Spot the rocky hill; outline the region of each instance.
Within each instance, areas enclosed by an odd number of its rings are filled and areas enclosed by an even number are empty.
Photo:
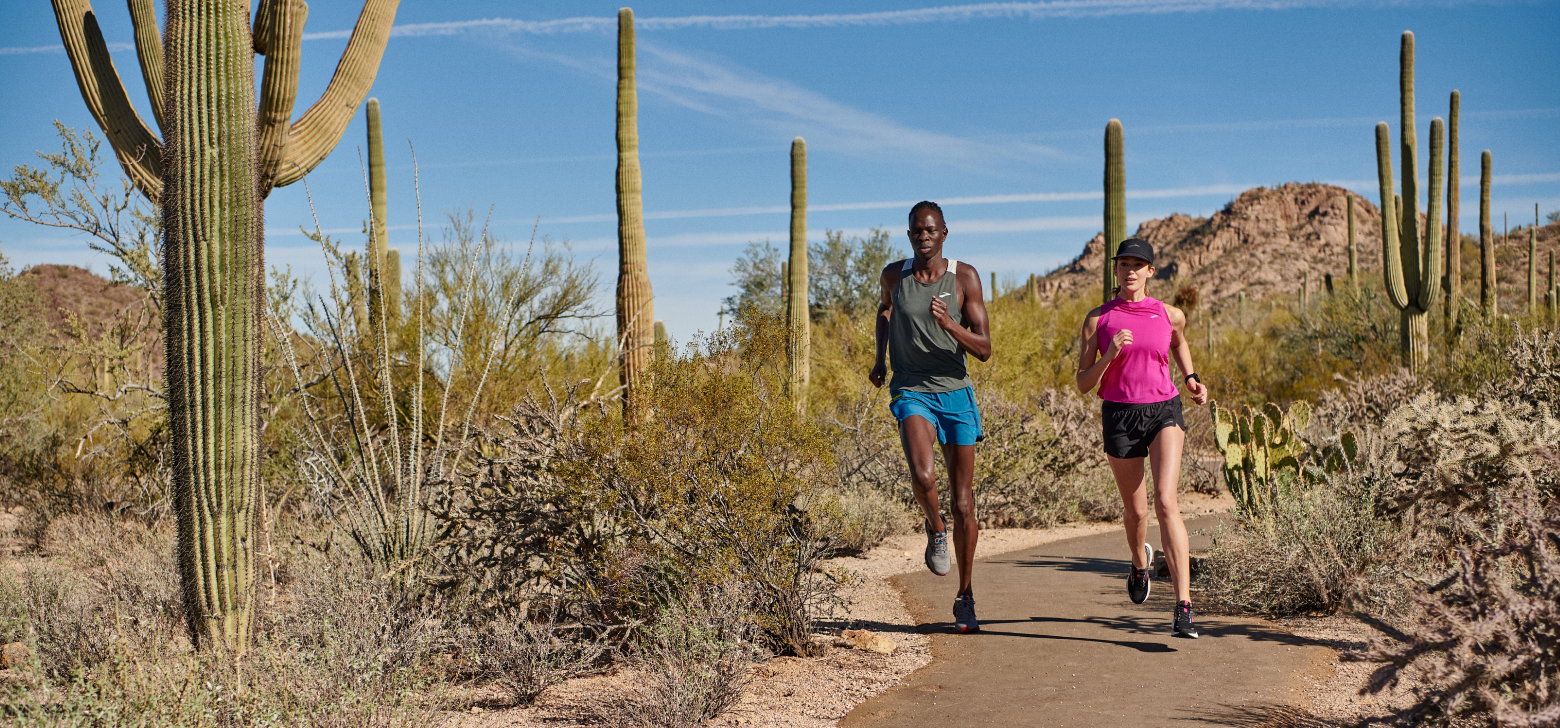
[[[1308,274],[1312,291],[1322,291],[1326,274],[1342,283],[1347,271],[1347,224],[1344,188],[1316,183],[1290,183],[1280,187],[1248,189],[1211,218],[1194,218],[1178,214],[1142,223],[1135,234],[1155,245],[1159,282],[1150,286],[1150,295],[1170,299],[1171,285],[1195,284],[1202,301],[1214,302],[1243,293],[1254,299],[1276,293],[1295,294]],[[1527,228],[1513,229],[1509,239],[1496,239],[1502,307],[1512,309],[1526,304]],[[1104,240],[1098,233],[1074,260],[1041,279],[1044,292],[1069,292],[1100,287]],[[1381,286],[1381,224],[1379,208],[1369,199],[1355,196],[1356,243],[1363,283]],[[1478,300],[1479,252],[1476,238],[1469,236],[1463,240],[1463,292],[1471,299]],[[1560,224],[1552,223],[1539,228],[1540,288],[1547,286],[1548,251],[1560,249]]]

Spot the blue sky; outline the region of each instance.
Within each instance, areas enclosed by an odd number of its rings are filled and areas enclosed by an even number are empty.
[[[1479,150],[1494,151],[1494,211],[1530,223],[1534,204],[1560,210],[1560,50],[1552,40],[1560,20],[1557,2],[1356,2],[1325,0],[1096,0],[932,6],[900,0],[738,3],[655,2],[640,4],[640,129],[647,235],[657,314],[679,339],[714,326],[720,299],[731,293],[729,268],[749,240],[786,241],[790,139],[808,139],[812,238],[829,229],[862,232],[879,225],[901,237],[908,204],[924,198],[944,202],[950,227],[949,255],[1013,279],[1068,261],[1101,226],[1102,135],[1106,120],[1120,117],[1125,127],[1130,223],[1172,212],[1209,215],[1246,187],[1316,180],[1343,184],[1375,199],[1373,125],[1386,119],[1397,139],[1399,33],[1416,31],[1419,138],[1456,88],[1462,91],[1463,173],[1476,175]],[[417,245],[410,141],[416,145],[425,225],[435,239],[445,211],[474,207],[501,236],[523,247],[534,229],[598,263],[607,307],[615,274],[614,139],[615,4],[587,1],[433,3],[405,0],[372,93],[382,101],[390,171],[390,237],[404,253]],[[8,103],[0,106],[0,168],[35,162],[34,151],[56,149],[51,121],[96,130],[79,96],[47,2],[8,0],[0,33],[0,62]],[[322,227],[357,245],[366,209],[358,153],[365,135],[360,112],[335,153],[307,178]],[[299,112],[323,90],[354,22],[358,3],[315,1],[306,30]],[[303,183],[274,191],[267,204],[267,261],[319,276],[321,254],[296,230],[312,223]],[[0,250],[16,265],[75,262],[107,272],[79,237],[0,219]],[[100,1],[97,11],[110,44],[133,41],[124,4]],[[114,54],[143,118],[151,118],[132,50]],[[1476,228],[1477,178],[1463,183],[1462,229]]]

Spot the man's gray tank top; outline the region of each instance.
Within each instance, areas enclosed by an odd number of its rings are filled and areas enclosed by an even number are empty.
[[[918,281],[912,272],[913,258],[903,261],[900,279],[894,294],[890,320],[889,353],[893,372],[889,389],[933,393],[949,392],[973,386],[967,374],[965,353],[951,334],[940,327],[930,312],[930,302],[940,296],[947,302],[949,316],[957,324],[963,324],[956,283],[957,261],[949,260],[945,274],[933,283],[925,284]]]

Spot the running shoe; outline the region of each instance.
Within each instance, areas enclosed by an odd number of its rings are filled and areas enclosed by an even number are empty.
[[[950,571],[952,566],[949,546],[946,532],[933,533],[927,520],[923,519],[923,525],[927,534],[928,541],[925,553],[925,564],[931,572],[939,576],[947,575]]]
[[[1194,624],[1194,615],[1192,607],[1189,601],[1182,601],[1177,604],[1174,611],[1172,637],[1195,639],[1199,636]]]
[[[968,595],[961,595],[956,597],[953,608],[955,630],[960,633],[971,633],[979,631],[979,624],[976,616],[973,597]]]
[[[1144,568],[1130,567],[1129,577],[1127,586],[1130,600],[1135,604],[1143,604],[1149,595],[1151,582],[1149,570],[1152,566],[1153,560],[1153,550],[1150,544],[1145,543],[1143,547],[1146,559]]]

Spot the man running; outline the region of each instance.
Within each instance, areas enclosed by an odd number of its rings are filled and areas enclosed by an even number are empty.
[[[1209,392],[1196,373],[1185,334],[1186,318],[1182,310],[1146,296],[1146,285],[1155,273],[1153,245],[1137,237],[1122,241],[1112,264],[1119,284],[1115,299],[1089,312],[1082,328],[1077,388],[1086,394],[1097,387],[1102,403],[1104,449],[1124,503],[1124,524],[1132,561],[1126,589],[1132,602],[1142,604],[1149,594],[1153,550],[1146,542],[1148,519],[1144,458],[1150,458],[1154,474],[1155,512],[1160,525],[1162,545],[1171,574],[1176,603],[1172,617],[1172,637],[1198,638],[1189,592],[1188,535],[1178,508],[1177,489],[1186,428],[1179,392],[1169,373],[1169,359],[1173,356],[1195,405],[1206,404]]]
[[[921,201],[910,210],[908,234],[915,256],[886,266],[880,277],[881,297],[875,330],[876,360],[868,380],[880,388],[888,375],[883,355],[888,351],[892,365],[890,409],[899,423],[902,446],[912,474],[914,495],[922,509],[928,541],[925,558],[929,570],[940,576],[950,572],[947,527],[941,513],[934,466],[935,444],[941,444],[949,476],[955,552],[957,556],[960,582],[953,609],[956,632],[978,632],[971,581],[978,531],[972,488],[976,442],[982,438],[981,421],[966,368],[966,351],[985,362],[992,352],[980,276],[975,267],[942,257],[948,231],[940,207],[931,201]]]

